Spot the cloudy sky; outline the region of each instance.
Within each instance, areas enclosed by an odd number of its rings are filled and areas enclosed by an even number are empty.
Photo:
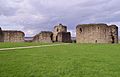
[[[75,28],[77,24],[94,23],[100,23],[115,24],[119,26],[120,24],[120,0],[0,0],[0,27],[2,27],[2,29],[19,30],[21,30],[25,32],[26,36],[32,36],[39,32],[44,30],[47,31],[47,30],[52,31],[54,26],[57,24],[62,23],[67,26],[68,26],[68,30],[71,31],[73,36],[75,36]]]

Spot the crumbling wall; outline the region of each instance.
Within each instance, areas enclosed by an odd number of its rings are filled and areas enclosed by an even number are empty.
[[[4,40],[4,38],[2,30],[0,27],[0,42],[3,42]]]
[[[109,26],[106,24],[81,24],[83,25],[78,25],[76,28],[76,39],[77,43],[118,43],[118,30],[117,26],[113,25],[115,26]]]
[[[54,27],[53,36],[53,41],[56,42],[71,42],[71,36],[70,32],[67,32],[67,27],[61,24],[58,25]]]
[[[24,38],[25,34],[21,31],[14,31],[10,30],[12,31],[9,30],[7,31],[3,31],[4,38],[4,42],[24,42]]]
[[[54,27],[53,36],[53,41],[56,42],[58,41],[57,36],[59,32],[67,32],[67,27],[61,24],[58,25]]]
[[[110,25],[109,28],[110,26],[111,33],[112,43],[118,43],[118,27],[115,25]]]
[[[42,32],[34,36],[33,41],[34,42],[49,43],[52,43],[53,42],[52,37],[53,37],[53,33],[48,31],[42,31]]]
[[[58,42],[70,43],[71,41],[71,33],[69,32],[59,32],[57,36],[58,38]]]

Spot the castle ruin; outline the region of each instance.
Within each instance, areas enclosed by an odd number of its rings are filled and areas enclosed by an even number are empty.
[[[54,31],[53,32],[47,31],[43,31],[40,33],[34,36],[33,41],[34,42],[41,42],[48,43],[59,42],[70,43],[71,41],[71,33],[69,32],[67,32],[67,27],[62,25],[63,24],[60,24],[54,27]]]
[[[26,40],[24,36],[25,36],[24,32],[20,31],[8,30],[2,30],[0,27],[0,42],[34,42],[49,43],[58,42],[69,43],[73,42],[71,40],[71,33],[69,32],[67,32],[67,26],[65,26],[61,24],[58,25],[54,27],[54,31],[53,32],[49,31],[43,31],[33,37],[31,38],[33,39],[27,40]],[[79,43],[118,43],[118,27],[115,25],[99,24],[80,24],[82,25],[77,25],[76,30],[76,42]]]
[[[61,42],[70,43],[71,41],[71,33],[69,32],[67,32],[67,26],[65,26],[61,24],[58,25],[54,27],[53,36],[53,41],[56,42]]]
[[[24,36],[25,36],[24,32],[20,31],[8,30],[2,30],[0,27],[0,42],[24,42]]]
[[[46,43],[52,43],[54,41],[52,39],[53,33],[48,31],[42,31],[42,32],[38,34],[33,37],[33,42],[37,42]]]
[[[0,27],[0,42],[3,42],[4,40],[4,38],[3,35],[4,37],[2,29]]]
[[[118,27],[116,25],[112,25],[108,26],[107,24],[80,24],[82,25],[78,25],[76,28],[76,42],[79,43],[118,43]]]
[[[69,32],[59,32],[57,36],[57,41],[59,42],[70,43],[71,41],[71,33]]]

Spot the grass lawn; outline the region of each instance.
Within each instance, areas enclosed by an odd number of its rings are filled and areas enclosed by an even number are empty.
[[[120,44],[116,45],[112,44],[71,44],[69,45],[65,45],[49,47],[35,48],[30,49],[14,50],[4,51],[0,51],[0,77],[120,77]],[[26,46],[26,44],[24,45],[23,43],[23,46]],[[0,47],[2,47],[1,45]]]
[[[7,42],[9,43],[0,43],[0,48],[6,48],[19,47],[32,46],[36,46],[50,44],[48,43],[23,43],[25,42],[21,43],[11,43]],[[52,43],[51,42],[51,44],[52,44]]]

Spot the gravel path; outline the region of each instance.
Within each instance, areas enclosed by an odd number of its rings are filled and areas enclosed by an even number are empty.
[[[68,45],[68,42],[67,44],[65,43],[63,44],[57,44],[45,45],[36,46],[32,46],[20,47],[8,48],[0,48],[0,51],[12,50],[21,49],[27,49],[34,48],[47,47],[55,46],[62,45]]]

